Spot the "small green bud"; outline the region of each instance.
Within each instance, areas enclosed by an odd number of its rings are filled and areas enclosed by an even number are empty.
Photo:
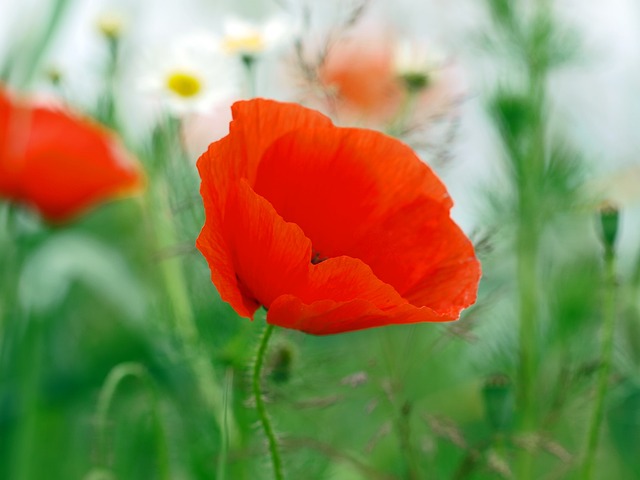
[[[407,91],[412,93],[416,93],[421,91],[427,88],[430,83],[430,79],[428,75],[424,72],[414,71],[416,72],[407,72],[401,75],[401,79]]]
[[[59,86],[61,84],[63,76],[62,71],[55,67],[51,67],[46,70],[45,74],[47,78],[51,83],[51,84],[55,86]]]
[[[482,391],[484,402],[486,419],[496,432],[504,432],[510,430],[512,426],[514,417],[514,398],[513,387],[511,381],[506,375],[500,374],[496,374],[486,379]]]
[[[600,233],[603,244],[608,252],[613,252],[619,227],[619,210],[613,205],[609,203],[606,203],[600,207],[599,216],[601,229]]]
[[[274,383],[284,383],[288,382],[291,376],[292,365],[294,361],[295,353],[291,345],[283,343],[274,347],[268,361],[269,363],[269,376]]]

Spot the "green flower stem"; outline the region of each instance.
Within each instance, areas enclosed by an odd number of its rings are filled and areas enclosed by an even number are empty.
[[[387,129],[386,133],[395,137],[400,137],[405,134],[411,117],[414,112],[421,91],[414,89],[407,89],[401,104],[396,115]]]
[[[592,479],[596,452],[598,444],[608,384],[611,368],[615,329],[616,309],[616,291],[615,254],[613,248],[607,248],[604,255],[605,269],[605,287],[603,303],[603,315],[601,357],[597,388],[587,440],[586,454],[584,460],[581,479],[586,480]]]
[[[519,357],[517,391],[517,411],[519,415],[519,430],[524,433],[530,433],[535,427],[535,408],[533,396],[536,372],[536,342],[537,330],[536,326],[537,316],[537,245],[536,238],[537,232],[531,232],[529,228],[521,225],[518,241],[518,260],[517,269],[520,325],[519,334]],[[519,472],[518,478],[524,480],[530,478],[533,458],[532,453],[525,449],[521,453],[518,464]]]
[[[118,114],[116,102],[116,92],[117,88],[116,83],[119,72],[120,40],[119,36],[110,36],[106,38],[108,50],[108,57],[106,67],[104,82],[104,89],[98,106],[97,117],[105,126],[118,130],[119,124]]]
[[[255,98],[257,91],[257,80],[256,63],[257,59],[254,55],[248,54],[244,54],[241,58],[245,69],[247,80],[247,91],[249,98]]]
[[[284,480],[282,462],[275,433],[266,409],[261,387],[262,373],[262,369],[269,340],[275,327],[268,323],[261,337],[257,353],[253,370],[252,382],[258,416],[267,439],[273,468],[274,480]]]
[[[100,462],[103,466],[108,467],[108,447],[107,434],[108,414],[119,385],[128,377],[139,378],[149,392],[151,400],[151,408],[155,424],[155,432],[158,455],[158,478],[165,480],[170,480],[171,476],[167,439],[160,411],[157,392],[147,369],[141,364],[133,362],[127,362],[115,366],[109,373],[99,394],[96,412],[96,419],[98,434]]]
[[[546,79],[549,67],[546,61],[550,48],[548,36],[538,38],[532,37],[529,41],[526,59],[528,82],[528,94],[532,106],[529,144],[518,186],[518,200],[519,220],[517,238],[517,268],[519,311],[519,362],[516,404],[519,415],[519,432],[525,434],[532,433],[537,424],[537,407],[534,394],[537,375],[537,325],[539,318],[539,287],[538,268],[539,246],[544,220],[539,216],[538,207],[540,189],[544,182],[546,149],[547,141],[545,115],[546,93]],[[529,480],[533,472],[533,449],[523,449],[520,454],[518,464],[518,480]],[[532,25],[548,23],[551,12],[549,0],[541,0],[537,5]]]

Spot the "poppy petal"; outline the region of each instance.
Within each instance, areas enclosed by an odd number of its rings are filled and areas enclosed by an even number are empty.
[[[295,105],[253,99],[236,107],[228,136],[210,146],[198,163],[207,218],[197,244],[209,263],[213,281],[222,296],[239,314],[250,318],[260,304],[268,309],[267,322],[316,334],[328,334],[392,324],[454,320],[475,298],[480,270],[470,242],[448,216],[452,203],[442,182],[406,145],[378,132],[332,126],[325,117]]]
[[[255,100],[236,102],[232,108],[233,120],[230,125],[229,135],[218,141],[211,144],[206,152],[198,159],[197,166],[202,180],[200,192],[203,199],[206,216],[205,224],[196,244],[207,260],[211,269],[211,277],[222,298],[231,304],[241,316],[251,317],[258,306],[253,298],[241,289],[236,278],[228,242],[222,234],[222,225],[225,215],[227,198],[232,185],[243,177],[251,183],[263,152],[273,141],[290,131],[300,127],[311,128],[321,125],[331,125],[330,120],[322,114],[305,109],[299,105],[278,103],[270,100],[254,99]]]
[[[5,91],[0,88],[0,195],[7,198],[18,198],[19,186],[17,181],[20,165],[16,165],[14,160],[15,156],[14,151],[17,145],[25,145],[28,135],[29,119],[30,113],[25,109],[20,109],[14,108],[8,95]]]
[[[383,324],[389,315],[383,312],[409,305],[393,287],[379,280],[367,265],[360,260],[344,256],[329,259],[317,265],[311,263],[311,242],[297,225],[285,221],[266,200],[255,193],[243,179],[230,193],[224,225],[224,235],[233,248],[232,254],[234,270],[242,292],[251,292],[256,306],[261,304],[270,309],[269,320],[278,322],[278,309],[272,312],[272,306],[278,304],[282,296],[293,296],[301,304],[313,304],[317,302],[332,302],[337,305],[342,303],[365,302],[368,309],[380,316]],[[419,312],[413,312],[413,316],[421,322],[437,316],[427,308]]]
[[[258,168],[255,191],[269,200],[279,213],[288,221],[298,224],[312,241],[315,250],[326,258],[350,253],[353,245],[358,243],[368,230],[374,229],[379,222],[419,197],[427,197],[447,210],[452,204],[443,184],[427,166],[417,158],[410,148],[394,139],[378,132],[359,129],[334,127],[298,130],[281,137],[266,151]]]
[[[3,145],[0,157],[0,194],[8,198],[32,205],[47,219],[54,222],[66,221],[96,204],[106,200],[139,189],[142,183],[142,175],[138,167],[126,155],[116,140],[108,131],[88,120],[77,118],[66,112],[43,107],[33,107],[23,102],[12,102],[5,92],[0,103],[0,135]]]
[[[298,226],[284,221],[267,201],[255,193],[245,180],[240,180],[229,194],[223,228],[223,233],[229,245],[232,245],[231,255],[237,280],[244,290],[251,293],[257,304],[269,306],[274,299],[286,292],[295,292],[307,279],[311,255],[311,243]]]
[[[108,132],[97,125],[86,121],[80,121],[62,112],[38,108],[33,111],[31,134],[25,156],[29,161],[25,163],[23,174],[23,195],[41,211],[44,216],[55,221],[62,221],[74,216],[101,201],[136,190],[142,185],[140,171]]]
[[[260,306],[249,292],[240,288],[233,264],[229,245],[222,231],[222,225],[228,192],[231,184],[231,176],[227,171],[229,167],[228,162],[231,148],[229,137],[225,137],[210,146],[208,152],[202,155],[198,161],[197,166],[202,180],[200,190],[203,201],[206,217],[204,226],[196,241],[196,245],[206,260],[210,269],[212,282],[216,287],[221,298],[230,304],[240,316],[252,318],[254,312]]]
[[[480,266],[475,256],[473,245],[450,217],[447,209],[429,198],[420,198],[376,224],[350,249],[349,254],[363,260],[380,279],[394,286],[403,297],[415,306],[427,306],[452,319],[457,318],[460,311],[473,303],[480,274]]]
[[[254,99],[256,100],[236,102],[232,108],[233,121],[230,123],[229,136],[232,140],[232,149],[233,161],[242,177],[248,179],[250,186],[254,183],[256,171],[265,151],[269,148],[274,141],[287,133],[299,128],[312,130],[321,127],[331,127],[332,123],[330,119],[319,112],[303,108],[299,105],[291,103],[281,103],[264,99]]]
[[[223,230],[224,235],[229,244],[233,245],[232,254],[234,270],[243,289],[252,293],[257,303],[269,307],[280,295],[291,294],[308,303],[327,299],[340,302],[361,299],[372,303],[380,308],[389,309],[407,302],[391,286],[380,281],[366,264],[359,260],[347,257],[332,258],[317,265],[311,263],[311,243],[299,226],[285,221],[266,200],[255,193],[242,179],[230,193]]]
[[[345,302],[337,302],[333,300],[323,300],[308,304],[304,303],[301,299],[291,295],[285,295],[277,299],[272,305],[267,314],[267,321],[272,324],[287,328],[295,329],[316,335],[327,335],[383,326],[397,324],[403,324],[446,321],[451,319],[439,315],[427,307],[418,308],[406,303],[390,309],[383,310],[367,300],[357,299]]]

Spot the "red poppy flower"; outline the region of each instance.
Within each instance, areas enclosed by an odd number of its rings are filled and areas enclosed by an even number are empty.
[[[93,122],[78,118],[64,111],[12,98],[7,92],[0,89],[0,196],[36,208],[45,219],[54,222],[65,221],[106,200],[138,189],[142,182],[142,175],[137,165],[128,158],[113,134]]]
[[[325,87],[334,89],[339,103],[333,107],[338,109],[341,116],[354,116],[371,120],[387,120],[395,115],[402,101],[404,93],[394,67],[394,47],[395,39],[386,29],[371,31],[365,28],[360,28],[352,35],[341,39],[329,49],[319,72],[320,80]]]
[[[330,334],[392,324],[455,320],[475,299],[481,270],[470,241],[448,215],[452,203],[442,182],[405,144],[378,132],[361,129],[335,127],[326,116],[298,105],[259,99],[234,103],[229,135],[211,145],[198,161],[206,221],[196,244],[210,265],[212,280],[224,300],[230,303],[239,315],[251,318],[258,306],[266,306],[268,323],[316,334]]]
[[[466,90],[459,67],[437,52],[437,48],[423,41],[406,38],[382,20],[370,16],[333,40],[323,57],[318,70],[318,79],[323,89],[331,93],[329,103],[325,95],[318,97],[318,89],[312,89],[308,96],[310,101],[329,111],[338,120],[343,123],[390,128],[394,121],[402,120],[410,130],[432,122],[451,112]]]

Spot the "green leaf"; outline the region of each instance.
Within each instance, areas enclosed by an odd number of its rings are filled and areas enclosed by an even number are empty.
[[[26,309],[40,313],[46,312],[60,305],[67,297],[74,282],[78,282],[88,287],[100,298],[112,304],[126,316],[135,319],[141,318],[145,310],[145,293],[140,283],[135,279],[121,255],[107,245],[87,236],[73,233],[62,233],[53,236],[32,253],[26,261],[21,273],[19,283],[19,300]]]

